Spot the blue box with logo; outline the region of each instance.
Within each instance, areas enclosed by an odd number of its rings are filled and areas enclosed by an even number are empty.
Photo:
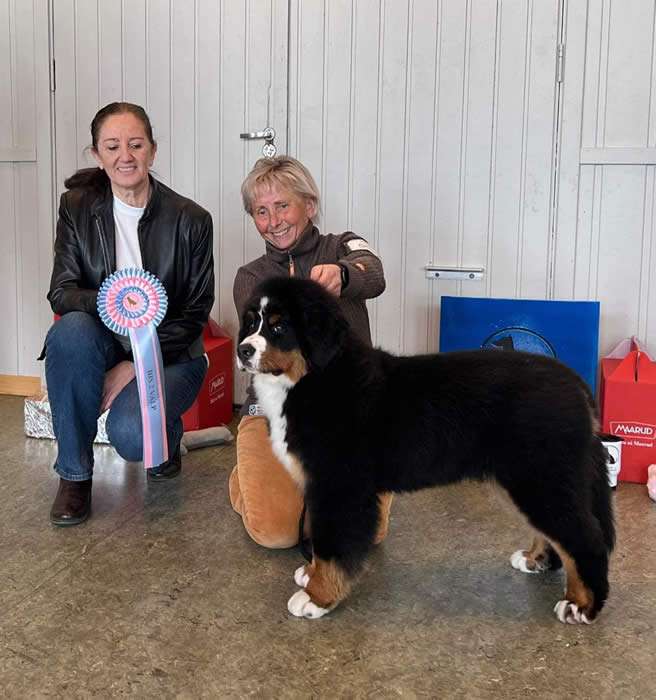
[[[564,301],[458,297],[442,296],[441,300],[440,341],[439,348],[441,352],[482,348],[489,348],[505,351],[519,350],[552,356],[576,370],[596,394],[598,355],[600,303],[596,301]]]

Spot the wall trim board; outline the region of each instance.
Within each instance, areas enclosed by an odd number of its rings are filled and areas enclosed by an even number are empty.
[[[41,389],[41,377],[24,376],[6,375],[0,374],[0,394],[7,394],[25,396],[39,393]]]

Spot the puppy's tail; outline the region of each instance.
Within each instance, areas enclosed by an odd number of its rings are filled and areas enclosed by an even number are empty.
[[[609,553],[614,548],[616,536],[614,514],[611,489],[608,482],[608,475],[606,461],[606,454],[599,435],[595,434],[593,438],[590,452],[592,480],[590,485],[592,510],[600,525],[606,547]]]

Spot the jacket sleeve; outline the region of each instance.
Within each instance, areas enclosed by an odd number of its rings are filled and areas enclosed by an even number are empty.
[[[50,289],[47,297],[54,313],[62,315],[72,311],[81,311],[98,316],[96,304],[98,290],[82,288],[81,244],[72,218],[68,210],[65,192],[61,197],[56,232],[53,269],[51,278]]]
[[[348,273],[348,282],[342,290],[341,296],[346,299],[370,299],[379,296],[385,289],[386,285],[382,261],[371,249],[365,239],[351,232],[346,232],[340,236],[338,251],[338,264],[346,268]]]
[[[240,325],[246,304],[247,304],[259,280],[256,275],[251,272],[244,267],[240,267],[235,278],[233,286],[233,297]]]
[[[179,356],[201,335],[206,324],[214,301],[213,227],[211,216],[207,211],[196,221],[189,221],[191,247],[185,297],[183,302],[175,309],[171,309],[157,329],[163,358],[165,363]]]

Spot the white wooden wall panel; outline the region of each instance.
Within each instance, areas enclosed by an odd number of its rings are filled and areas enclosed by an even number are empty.
[[[145,103],[150,117],[158,147],[154,171],[157,176],[167,183],[172,183],[172,146],[171,135],[172,127],[171,92],[172,88],[171,45],[171,9],[169,0],[150,0],[147,5],[146,28],[146,40],[147,46],[146,59],[149,69],[145,89]],[[116,95],[122,94],[122,80],[119,73],[118,79],[108,83],[108,91],[102,95],[101,105],[116,99]],[[121,45],[121,25],[112,22],[111,43],[117,47]],[[109,67],[113,64],[109,55],[105,63]],[[115,0],[102,0],[106,4],[115,3]],[[114,60],[114,64],[121,69],[122,64]]]
[[[647,0],[607,0],[606,5],[609,9],[607,39],[607,75],[605,95],[605,106],[600,110],[605,122],[603,146],[646,146],[649,123],[649,104],[651,93],[653,40],[654,36],[654,3]]]
[[[464,103],[467,117],[463,131],[464,147],[459,178],[463,181],[462,212],[459,225],[462,232],[460,254],[456,261],[472,264],[477,262],[489,271],[491,250],[489,245],[488,228],[491,224],[493,184],[490,178],[496,121],[494,108],[497,97],[495,74],[497,62],[497,31],[498,15],[495,1],[478,4],[475,14],[470,10]],[[460,284],[461,293],[470,296],[486,296],[489,284]],[[488,193],[488,202],[481,202],[481,192]],[[436,313],[432,321],[434,327],[439,324],[439,317]]]
[[[435,220],[439,215],[433,205],[434,169],[437,141],[436,137],[437,115],[437,68],[439,47],[444,45],[437,30],[439,6],[436,2],[411,7],[410,32],[412,40],[409,50],[409,84],[406,101],[406,126],[404,168],[405,174],[403,236],[399,238],[403,256],[401,260],[404,277],[402,320],[398,327],[397,348],[405,345],[425,349],[435,320],[430,317],[432,285],[422,272],[433,247],[435,233]]]
[[[121,50],[122,13],[115,11],[116,3],[112,0],[99,0],[97,5],[98,23],[97,27],[98,43],[98,91],[100,104],[106,104],[112,100],[113,96],[122,92],[122,72],[123,58]],[[89,3],[92,7],[95,3]]]
[[[212,213],[215,232],[216,305],[211,315],[233,335],[239,330],[231,294],[236,268],[262,252],[262,240],[243,215],[239,191],[241,182],[261,153],[262,142],[243,142],[239,137],[240,132],[260,130],[269,125],[277,130],[276,144],[282,153],[286,150],[287,114],[287,2],[278,0],[56,0],[54,16],[54,37],[57,72],[56,111],[57,148],[56,161],[58,194],[63,190],[63,180],[78,168],[95,164],[88,149],[90,142],[89,123],[98,109],[109,102],[124,100],[143,105],[150,117],[159,150],[153,167],[157,176],[176,190],[195,199]],[[246,379],[237,374],[236,399],[241,400]]]
[[[427,203],[432,201],[434,220],[431,233],[431,249],[416,249],[416,267],[408,271],[408,279],[414,279],[415,283],[425,276],[422,269],[422,255],[426,263],[455,266],[461,262],[463,185],[466,172],[463,167],[463,157],[466,153],[466,131],[462,128],[466,125],[469,112],[466,100],[467,81],[470,75],[468,68],[469,30],[472,14],[470,4],[452,1],[440,3],[434,29],[438,38],[434,77],[427,85],[433,96],[435,114],[433,126],[431,157],[432,187],[428,190],[421,188],[420,193]],[[430,325],[426,330],[430,334],[419,347],[428,351],[437,350],[440,302],[441,295],[457,295],[459,284],[451,281],[428,282],[422,279],[430,295]],[[491,130],[489,111],[481,127],[488,134]],[[403,344],[398,347],[401,352],[416,351]],[[413,246],[415,231],[409,230],[409,242]],[[489,180],[483,185],[487,201]],[[418,169],[416,179],[420,182],[424,174]],[[487,58],[494,66],[494,54],[490,53]],[[419,84],[415,92],[422,92]],[[482,265],[483,261],[478,259],[477,264]]]
[[[123,74],[123,95],[125,100],[142,105],[146,102],[147,74],[149,69],[148,54],[149,43],[148,39],[147,0],[121,0],[121,29],[122,39],[121,43]],[[173,2],[170,7],[175,8],[195,3],[183,2]],[[157,42],[167,40],[169,36],[165,35],[160,37],[155,36],[151,38]],[[193,27],[191,33],[191,40],[194,41]],[[182,29],[178,27],[174,24],[175,29]]]
[[[17,351],[16,360],[17,374],[32,376],[39,376],[40,372],[36,359],[39,355],[43,338],[39,332],[37,311],[44,302],[39,297],[42,287],[36,282],[35,273],[38,269],[39,235],[39,222],[38,211],[34,197],[38,191],[38,171],[35,163],[16,163],[14,167],[16,244],[16,288],[18,292],[16,301],[17,335]]]
[[[655,253],[654,189],[655,169],[652,150],[656,144],[655,6],[652,0],[589,0],[586,9],[571,1],[566,8],[566,61],[563,108],[562,141],[564,158],[559,171],[557,242],[560,247],[558,258],[560,269],[555,288],[564,298],[598,299],[601,303],[600,354],[605,354],[623,337],[637,335],[652,349],[656,347],[656,291],[651,280]]]
[[[554,251],[552,210],[554,178],[557,111],[557,86],[554,78],[556,71],[556,55],[558,40],[558,2],[538,2],[530,4],[527,18],[528,34],[528,45],[526,51],[526,67],[523,135],[524,147],[522,167],[522,189],[520,223],[520,265],[521,275],[518,286],[518,296],[525,298],[549,298],[551,281],[550,277]]]
[[[9,150],[14,148],[13,127],[13,103],[12,94],[13,82],[11,57],[13,36],[11,31],[10,8],[10,2],[2,2],[0,6],[0,117],[3,125],[8,125],[0,136],[0,155],[5,159],[9,159]]]
[[[3,128],[0,137],[0,205],[3,215],[0,233],[0,295],[3,300],[3,331],[0,335],[0,374],[31,376],[40,376],[41,366],[37,361],[47,326],[46,277],[50,274],[52,220],[50,104],[48,50],[48,4],[46,0],[4,0],[0,5],[0,116]]]
[[[0,4],[0,123],[4,126],[0,132],[0,162],[36,161],[36,119],[34,22],[34,4],[31,0],[24,2],[17,0],[3,0]]]
[[[396,351],[411,353],[437,349],[440,295],[453,294],[548,298],[554,253],[551,212],[557,108],[556,64],[559,10],[558,0],[415,0],[371,2],[320,0],[292,0],[290,47],[290,152],[307,164],[319,183],[324,203],[321,229],[336,232],[352,229],[370,239],[384,260],[388,290],[371,305],[376,343]],[[488,277],[483,284],[426,281],[423,266],[427,264],[485,266]]]
[[[560,104],[559,140],[560,150],[558,155],[555,202],[555,232],[554,269],[551,284],[553,298],[566,300],[589,297],[577,297],[575,289],[576,269],[576,249],[579,243],[578,210],[579,206],[578,191],[583,106],[584,70],[586,52],[587,4],[566,2],[564,7],[563,38],[566,54]]]
[[[377,133],[372,131],[378,140],[377,187],[377,250],[385,263],[387,290],[382,304],[377,301],[377,317],[376,340],[378,344],[392,348],[399,348],[401,344],[402,315],[404,291],[404,250],[407,233],[404,229],[404,203],[406,167],[405,155],[407,82],[407,60],[409,15],[407,2],[383,3],[380,23],[378,52],[379,60],[378,75],[374,76],[379,88],[377,124]],[[331,223],[332,213],[326,209],[326,229],[338,231],[350,227]],[[323,187],[329,187],[327,172]],[[358,231],[367,238],[369,231]],[[367,41],[364,35],[361,40]]]
[[[378,205],[380,192],[378,187],[376,174],[380,163],[380,155],[377,139],[371,138],[371,131],[376,128],[379,105],[379,81],[370,79],[372,75],[376,75],[380,45],[379,41],[380,3],[376,0],[361,0],[353,6],[350,44],[351,74],[349,117],[350,139],[348,157],[348,202],[347,227],[366,236],[370,244],[377,250],[379,245],[378,229],[379,211]],[[377,305],[373,302],[369,307],[372,330],[375,336],[378,325]]]
[[[3,325],[4,329],[3,340],[0,344],[0,374],[17,374],[18,364],[18,349],[17,345],[18,333],[17,305],[18,291],[16,272],[16,244],[17,230],[15,165],[11,163],[0,162],[0,194],[3,206],[3,234],[0,238],[0,292],[4,298]]]
[[[198,152],[197,134],[195,120],[197,112],[196,106],[197,80],[195,65],[196,30],[194,19],[194,2],[175,2],[171,3],[171,87],[170,100],[171,124],[170,138],[171,142],[171,174],[170,185],[179,192],[195,197],[195,164]]]

